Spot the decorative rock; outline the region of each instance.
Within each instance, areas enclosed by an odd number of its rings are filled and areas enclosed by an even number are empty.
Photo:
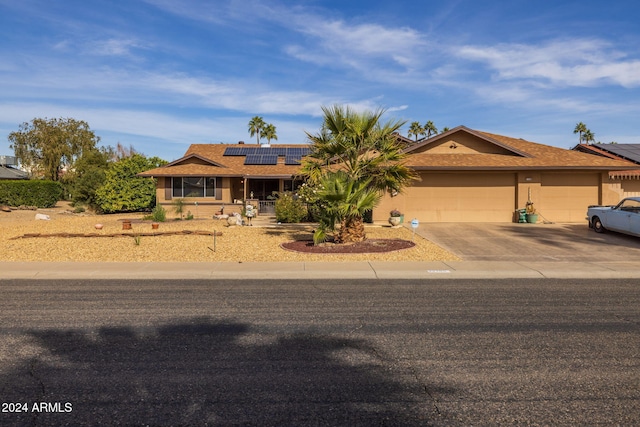
[[[103,228],[103,224],[95,224],[95,229],[101,230]]]
[[[35,220],[50,220],[50,216],[49,215],[41,214],[36,214],[35,216]]]

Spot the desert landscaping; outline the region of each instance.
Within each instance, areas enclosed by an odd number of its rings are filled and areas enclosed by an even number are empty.
[[[160,224],[158,230],[152,230],[151,221],[143,219],[145,214],[139,213],[100,215],[85,212],[76,214],[65,202],[59,202],[54,208],[33,210],[25,209],[13,209],[9,212],[0,211],[0,241],[2,245],[0,261],[40,261],[163,262],[205,262],[210,261],[243,262],[326,261],[386,260],[391,261],[423,261],[456,260],[456,256],[417,235],[413,239],[416,246],[406,249],[381,253],[337,254],[323,254],[303,253],[284,249],[281,244],[297,240],[311,240],[313,225],[286,225],[266,224],[249,227],[237,226],[228,226],[227,222],[211,218],[196,218],[192,220],[177,220],[169,213],[167,221]],[[412,231],[404,227],[394,228],[383,225],[372,225],[367,227],[367,239],[399,239],[412,241]],[[122,222],[126,219],[132,220],[131,230],[123,230]],[[80,235],[87,237],[61,237],[61,233]],[[36,215],[48,215],[48,220],[36,219]],[[101,229],[95,228],[96,224],[103,224]]]

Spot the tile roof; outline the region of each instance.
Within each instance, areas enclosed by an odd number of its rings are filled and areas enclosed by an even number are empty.
[[[640,164],[640,144],[578,144],[572,149],[574,150],[596,155],[616,159],[625,158],[637,164]],[[611,179],[623,179],[627,178],[632,179],[640,179],[640,169],[635,170],[613,171],[608,172]]]

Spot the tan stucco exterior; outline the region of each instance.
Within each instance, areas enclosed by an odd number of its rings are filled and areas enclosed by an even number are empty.
[[[405,222],[415,218],[422,222],[511,222],[517,219],[516,211],[524,208],[529,200],[533,203],[542,221],[559,222],[584,222],[587,206],[595,204],[615,204],[626,195],[640,194],[640,180],[611,179],[611,171],[627,171],[638,166],[625,160],[613,159],[473,130],[462,126],[439,135],[408,145],[406,165],[416,171],[419,179],[398,195],[385,194],[373,213],[374,222],[386,222],[392,209],[399,209],[405,216]],[[211,216],[225,206],[225,213],[240,212],[242,200],[252,199],[249,193],[252,184],[262,183],[264,189],[284,191],[284,183],[299,172],[299,166],[285,165],[282,159],[270,166],[244,163],[244,157],[224,155],[228,145],[199,144],[191,146],[183,158],[140,175],[158,177],[157,202],[171,211],[171,177],[215,177],[216,185],[215,197],[184,198],[188,208],[195,216]],[[261,197],[256,197],[264,202],[267,191],[262,191]]]
[[[515,210],[524,209],[530,197],[540,216],[540,221],[563,222],[584,222],[587,206],[594,204],[615,204],[624,196],[620,190],[620,182],[610,181],[607,173],[588,171],[538,171],[515,172],[483,172],[463,173],[457,172],[421,173],[422,180],[408,188],[401,194],[394,196],[387,193],[374,213],[374,221],[386,221],[392,209],[397,209],[405,214],[405,222],[415,218],[422,222],[510,222],[516,220]]]

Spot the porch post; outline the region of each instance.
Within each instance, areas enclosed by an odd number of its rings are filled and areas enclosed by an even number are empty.
[[[243,177],[243,202],[246,201],[247,197],[247,183],[248,179],[245,175],[245,177]]]

